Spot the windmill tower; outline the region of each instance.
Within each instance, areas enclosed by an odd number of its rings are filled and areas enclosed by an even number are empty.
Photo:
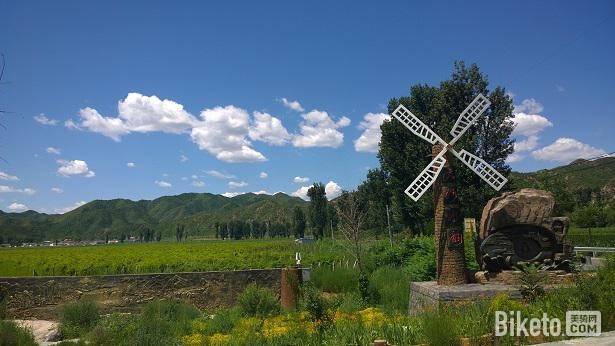
[[[478,119],[492,103],[480,93],[465,109],[459,116],[450,134],[454,137],[447,143],[406,108],[401,103],[391,115],[398,120],[413,133],[432,144],[432,153],[433,159],[429,164],[410,185],[404,192],[413,200],[417,202],[430,186],[434,185],[435,222],[436,265],[438,285],[455,285],[467,283],[463,236],[463,218],[461,214],[454,173],[450,164],[451,158],[455,156],[496,190],[500,190],[508,180],[486,162],[480,158],[464,150],[458,151],[452,147]]]

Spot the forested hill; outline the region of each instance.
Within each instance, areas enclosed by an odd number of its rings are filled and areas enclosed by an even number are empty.
[[[249,220],[274,223],[285,223],[291,221],[292,210],[295,206],[306,207],[307,203],[299,198],[280,193],[269,195],[248,193],[230,198],[208,193],[186,193],[175,196],[166,196],[151,200],[132,201],[127,199],[95,200],[65,214],[51,215],[29,211],[21,213],[5,213],[0,211],[0,243],[10,241],[35,241],[71,238],[76,239],[94,239],[117,238],[123,235],[137,235],[139,228],[147,227],[161,233],[163,237],[175,236],[175,226],[184,225],[188,235],[214,235],[214,223],[229,222],[233,220],[249,221]]]
[[[512,188],[532,187],[544,189],[553,192],[556,198],[556,204],[560,203],[558,212],[563,213],[570,212],[578,207],[587,205],[591,202],[609,202],[615,200],[615,157],[606,157],[590,161],[581,159],[576,160],[569,164],[551,169],[527,173],[512,172],[510,176],[510,183]]]

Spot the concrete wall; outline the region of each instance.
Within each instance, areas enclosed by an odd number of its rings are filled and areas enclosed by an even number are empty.
[[[90,297],[100,303],[104,312],[129,312],[148,302],[165,298],[176,298],[184,300],[204,310],[234,305],[237,297],[247,285],[253,282],[261,286],[268,287],[279,293],[281,269],[260,269],[252,270],[214,272],[117,275],[70,277],[0,277],[0,298],[5,296],[9,316],[21,319],[55,319],[58,305],[77,300],[82,297]]]

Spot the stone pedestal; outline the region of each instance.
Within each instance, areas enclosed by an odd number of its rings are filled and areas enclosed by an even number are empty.
[[[521,299],[521,295],[518,289],[513,286],[497,283],[475,284],[477,283],[451,286],[438,285],[437,282],[430,281],[428,282],[412,282],[410,289],[409,310],[408,312],[411,316],[419,314],[423,309],[438,309],[441,305],[493,299],[498,293],[506,293],[513,299]]]

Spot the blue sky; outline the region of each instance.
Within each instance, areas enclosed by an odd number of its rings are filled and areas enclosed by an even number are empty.
[[[615,94],[615,5],[610,1],[473,2],[462,6],[459,2],[263,2],[154,2],[66,1],[60,2],[0,1],[0,51],[6,56],[6,68],[0,90],[0,109],[11,112],[1,116],[0,153],[7,162],[0,162],[0,210],[63,212],[89,200],[119,198],[148,199],[185,192],[235,193],[263,191],[301,194],[312,181],[326,182],[331,197],[343,189],[354,189],[364,178],[368,168],[378,167],[375,148],[388,99],[406,94],[410,85],[418,83],[436,84],[449,77],[455,59],[476,62],[488,76],[492,87],[502,85],[515,97],[518,147],[510,162],[514,170],[529,171],[561,165],[577,157],[590,157],[614,151],[615,112],[611,102]]]

